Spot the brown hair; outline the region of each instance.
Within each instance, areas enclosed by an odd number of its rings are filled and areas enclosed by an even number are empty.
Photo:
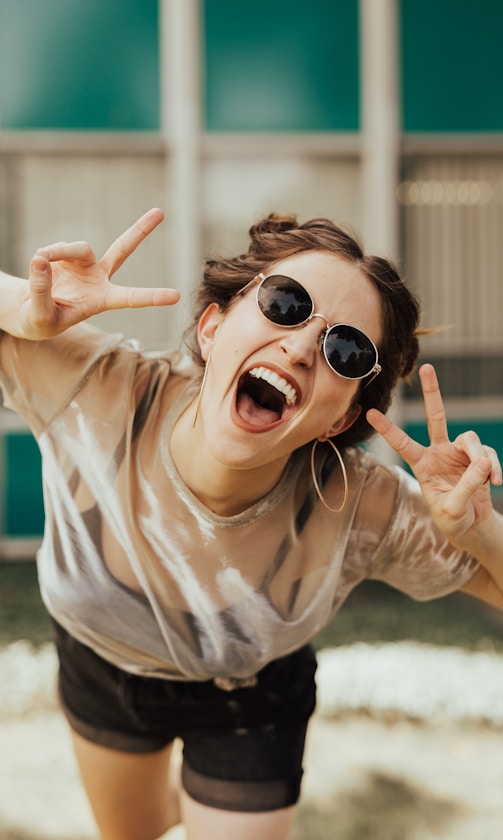
[[[373,431],[366,420],[365,413],[372,406],[386,413],[389,408],[398,379],[407,379],[413,371],[419,350],[417,337],[418,333],[419,309],[418,302],[408,289],[392,263],[381,257],[365,256],[357,240],[342,228],[325,218],[316,218],[299,225],[295,215],[278,215],[273,213],[251,227],[249,232],[251,240],[248,252],[234,258],[210,259],[204,263],[203,279],[197,294],[194,321],[186,334],[195,332],[200,316],[210,303],[216,302],[223,312],[227,309],[238,292],[259,273],[266,271],[269,265],[300,252],[315,250],[329,252],[358,267],[377,289],[381,300],[383,324],[383,337],[378,348],[382,371],[366,388],[364,379],[358,395],[362,411],[356,423],[336,438],[339,447],[359,444],[372,435]],[[202,365],[202,361],[195,342],[191,348],[195,358]]]

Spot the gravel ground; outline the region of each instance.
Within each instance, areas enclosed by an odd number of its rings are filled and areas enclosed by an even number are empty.
[[[503,657],[489,653],[474,653],[403,643],[394,645],[355,645],[319,654],[319,707],[310,729],[303,794],[303,812],[326,815],[326,826],[338,825],[315,837],[346,840],[380,837],[391,840],[502,840],[503,824]],[[50,645],[36,651],[22,641],[0,650],[0,840],[97,840],[92,819],[78,779],[66,725],[57,708],[54,696],[55,656]],[[362,828],[363,815],[376,830]],[[304,833],[301,840],[315,840],[313,831]],[[172,831],[169,840],[183,837],[182,832]]]

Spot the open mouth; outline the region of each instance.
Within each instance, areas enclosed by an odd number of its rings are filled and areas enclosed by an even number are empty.
[[[241,377],[238,386],[236,405],[238,415],[242,421],[249,425],[259,427],[268,427],[276,423],[289,418],[293,414],[298,397],[295,388],[285,379],[270,369],[263,367],[255,367]]]

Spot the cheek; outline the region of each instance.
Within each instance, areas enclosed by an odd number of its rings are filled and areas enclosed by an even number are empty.
[[[271,336],[267,330],[267,324],[263,325],[256,318],[248,317],[242,317],[222,326],[221,338],[225,344],[225,348],[226,352],[235,356],[240,355],[244,358],[248,355],[271,341]]]
[[[358,402],[359,386],[359,381],[345,379],[339,376],[330,368],[322,354],[320,354],[320,362],[316,386],[318,395],[321,403],[326,406],[328,411],[344,407],[346,411],[353,403]]]
[[[245,317],[236,318],[232,317],[222,323],[215,336],[213,351],[213,357],[218,360],[222,370],[226,370],[234,375],[234,369],[239,367],[246,359],[260,345],[259,330]]]

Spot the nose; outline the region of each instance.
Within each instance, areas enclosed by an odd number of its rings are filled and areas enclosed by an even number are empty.
[[[281,350],[287,355],[290,362],[308,368],[313,365],[315,357],[319,350],[321,340],[326,328],[326,323],[324,318],[315,313],[308,322],[296,328],[285,331],[280,341]],[[322,318],[323,325],[316,318]]]

